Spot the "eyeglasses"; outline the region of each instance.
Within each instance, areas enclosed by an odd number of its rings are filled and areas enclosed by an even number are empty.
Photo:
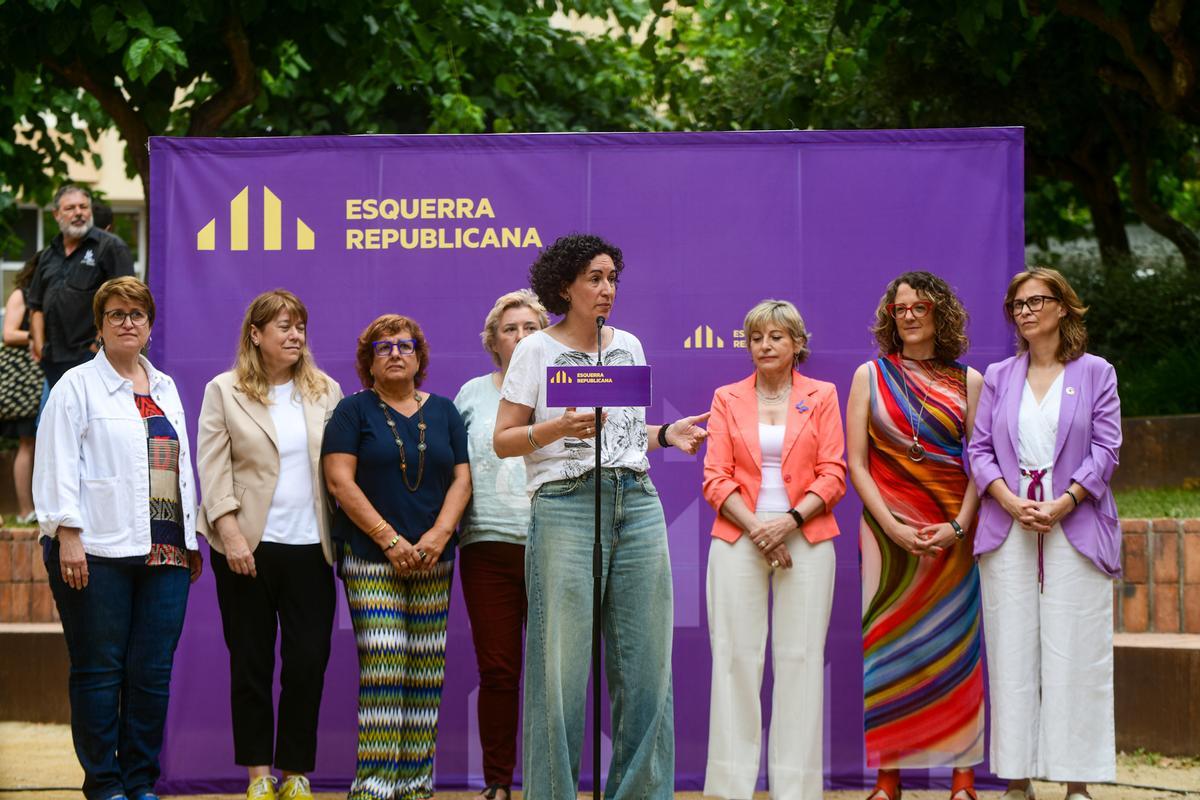
[[[376,356],[389,357],[394,350],[401,355],[411,355],[415,353],[416,349],[416,341],[413,339],[400,339],[393,341],[381,340],[371,343]]]
[[[103,316],[107,323],[115,327],[122,327],[127,319],[136,327],[143,327],[148,323],[149,319],[148,315],[140,310],[136,309],[128,312],[121,310],[112,310],[104,312]]]
[[[1022,312],[1022,308],[1027,308],[1031,312],[1039,312],[1043,308],[1045,301],[1059,302],[1059,299],[1053,296],[1041,295],[1035,295],[1024,299],[1015,299],[1008,304],[1009,311],[1013,317],[1019,316]]]
[[[899,320],[903,318],[905,314],[911,312],[914,319],[920,319],[926,317],[935,305],[933,301],[921,301],[908,305],[892,303],[886,306],[887,311],[894,319]]]

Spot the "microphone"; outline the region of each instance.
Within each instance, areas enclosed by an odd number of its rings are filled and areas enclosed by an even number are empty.
[[[601,315],[596,317],[597,345],[597,365],[602,365],[602,360],[601,354],[602,352],[602,331],[607,319],[602,315]]]

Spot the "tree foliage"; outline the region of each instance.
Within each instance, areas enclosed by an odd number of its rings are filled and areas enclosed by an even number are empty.
[[[870,0],[462,0],[199,0],[150,5],[140,0],[0,0],[0,123],[23,134],[0,144],[0,217],[15,195],[44,202],[70,159],[89,159],[89,141],[106,128],[117,128],[128,147],[127,164],[148,183],[148,136],[599,130],[839,128],[1022,125],[1026,128],[1027,234],[1037,244],[1093,230],[1106,265],[1123,264],[1130,252],[1125,224],[1138,217],[1175,244],[1189,268],[1200,272],[1200,4],[1174,0],[931,0],[919,3]],[[586,17],[598,32],[586,35],[557,22],[554,14]]]
[[[650,97],[650,74],[631,37],[651,7],[640,0],[381,0],[197,0],[149,5],[140,0],[0,0],[0,85],[14,88],[0,99],[0,124],[26,132],[17,143],[0,142],[2,205],[16,195],[44,201],[54,182],[66,172],[64,158],[86,158],[88,139],[113,126],[127,144],[127,163],[148,189],[148,137],[154,135],[223,135],[607,129],[646,129],[661,125]],[[595,14],[607,30],[587,37],[553,23],[554,13]]]
[[[658,72],[676,123],[710,127],[913,127],[1023,125],[1026,129],[1028,234],[1034,242],[1080,234],[1082,224],[1092,227],[1107,265],[1122,263],[1131,255],[1125,225],[1134,216],[1173,242],[1190,268],[1200,271],[1200,241],[1196,235],[1196,201],[1200,194],[1200,134],[1196,119],[1196,38],[1200,33],[1200,7],[1177,3],[1125,3],[1107,0],[1099,17],[1093,4],[1067,1],[1040,8],[1033,0],[935,0],[904,4],[889,0],[826,0],[802,4],[776,0],[714,0],[675,13],[673,38],[659,46]],[[1168,86],[1162,81],[1165,74],[1177,76]]]

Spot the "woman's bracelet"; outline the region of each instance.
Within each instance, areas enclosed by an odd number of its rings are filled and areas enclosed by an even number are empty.
[[[961,526],[956,519],[951,519],[949,523],[953,530],[957,542],[963,540],[965,533]]]
[[[385,519],[381,517],[379,521],[370,529],[366,532],[368,536],[373,538],[374,535],[384,529],[388,525]]]
[[[531,424],[527,428],[527,438],[530,445],[535,451],[541,448],[541,447],[536,441],[533,433],[535,425]]]
[[[400,540],[401,537],[398,535],[394,535],[391,540],[386,547],[382,549],[386,553],[392,549]]]
[[[1076,508],[1079,506],[1079,501],[1069,487],[1065,491],[1072,500],[1074,505],[1073,507]]]
[[[660,426],[657,435],[657,439],[660,447],[667,448],[671,446],[667,439],[667,433],[670,423]]]

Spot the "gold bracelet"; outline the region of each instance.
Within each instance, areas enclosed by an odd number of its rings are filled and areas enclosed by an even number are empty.
[[[535,440],[533,434],[534,425],[530,424],[527,429],[527,437],[528,441],[532,448],[536,451],[541,447]]]
[[[377,533],[382,530],[387,526],[387,521],[382,517],[373,527],[366,532],[369,537],[373,537]]]

